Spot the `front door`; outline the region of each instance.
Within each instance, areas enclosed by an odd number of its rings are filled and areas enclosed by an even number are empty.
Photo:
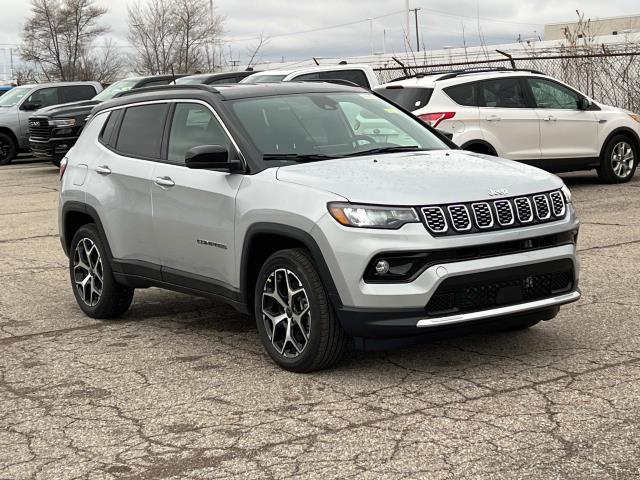
[[[185,154],[192,147],[204,145],[223,145],[230,152],[235,152],[231,142],[211,109],[202,103],[176,103],[170,128],[166,162],[157,164],[152,175],[153,184],[152,195],[154,228],[157,247],[161,257],[163,280],[173,284],[185,284],[194,289],[225,295],[230,290],[235,273],[234,225],[236,196],[244,175],[217,171],[189,169],[185,165]]]
[[[598,120],[594,112],[580,109],[581,95],[574,91],[558,83],[542,78],[529,78],[527,81],[531,89],[535,101],[540,122],[541,141],[540,139],[541,159],[550,161],[557,159],[576,159],[595,158],[599,157],[598,132]],[[555,165],[549,165],[550,169]]]

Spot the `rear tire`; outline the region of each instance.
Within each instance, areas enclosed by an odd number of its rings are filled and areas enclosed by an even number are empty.
[[[0,133],[0,165],[6,165],[10,164],[17,155],[17,146],[14,140],[8,135],[4,133]]]
[[[118,317],[127,311],[133,299],[134,289],[120,285],[115,281],[105,247],[95,224],[88,224],[79,228],[73,237],[70,248],[69,259],[70,278],[74,295],[79,306],[87,316],[97,319],[106,319]]]
[[[601,181],[608,184],[625,183],[632,179],[636,170],[638,161],[638,152],[634,142],[624,135],[615,135],[607,144],[602,154],[598,170],[598,175]]]
[[[300,373],[323,369],[333,366],[341,359],[346,349],[348,337],[336,318],[319,275],[307,251],[303,249],[290,249],[276,252],[267,259],[260,271],[255,287],[254,304],[255,315],[260,339],[271,358],[283,369]]]

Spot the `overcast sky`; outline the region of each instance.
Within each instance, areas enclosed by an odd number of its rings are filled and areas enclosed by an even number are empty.
[[[287,61],[319,57],[338,57],[342,55],[369,54],[371,49],[370,25],[366,18],[377,17],[373,22],[373,51],[381,52],[386,31],[386,53],[403,52],[402,40],[405,17],[403,12],[406,0],[215,0],[217,13],[225,17],[225,50],[231,51],[234,59],[246,60],[247,51],[257,44],[253,39],[261,33],[271,39],[261,52],[262,60],[280,61],[282,57]],[[468,45],[477,45],[479,41],[477,15],[487,44],[513,42],[520,33],[524,39],[543,33],[543,24],[576,19],[575,9],[580,9],[587,17],[598,18],[640,13],[639,0],[484,0],[411,0],[411,7],[420,7],[419,22],[422,40],[428,48],[440,48],[445,45],[462,46],[464,28]],[[0,49],[19,43],[21,28],[29,11],[28,0],[2,0],[0,17]],[[103,22],[111,28],[110,36],[125,49],[127,42],[127,4],[134,0],[95,0],[110,9]],[[315,29],[323,29],[309,33],[295,33]],[[346,23],[351,25],[324,29]]]

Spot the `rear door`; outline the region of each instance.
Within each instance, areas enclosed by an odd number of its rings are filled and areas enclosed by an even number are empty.
[[[480,125],[483,133],[484,139],[495,148],[499,156],[514,160],[538,160],[540,156],[540,138],[539,117],[525,92],[526,86],[520,78],[514,77],[504,77],[479,82],[480,89],[479,110]]]
[[[169,107],[167,103],[151,103],[130,107],[112,112],[103,129],[101,140],[102,146],[100,155],[88,160],[87,198],[89,204],[94,205],[100,215],[115,260],[124,264],[123,272],[160,279],[160,260],[157,252],[153,229],[151,194],[151,176],[155,163],[160,160],[161,147],[166,118]]]
[[[548,79],[533,77],[526,79],[536,104],[536,110],[539,115],[541,139],[540,143],[541,153],[541,158],[545,160],[575,158],[580,159],[589,158],[595,158],[599,157],[598,128],[598,120],[593,112],[579,109],[579,104],[582,96],[576,92],[558,83]]]
[[[194,146],[209,145],[222,145],[235,155],[235,149],[218,118],[209,106],[202,103],[184,101],[175,104],[168,136],[168,145],[165,163],[157,163],[153,172],[153,216],[156,245],[161,257],[163,280],[173,284],[188,284],[191,288],[223,295],[228,291],[235,274],[234,243],[235,200],[243,175],[217,171],[188,169],[185,165],[185,153]]]
[[[87,100],[93,98],[97,93],[95,89],[92,85],[74,85],[72,86],[65,86],[60,88],[61,103],[69,103],[78,101]]]

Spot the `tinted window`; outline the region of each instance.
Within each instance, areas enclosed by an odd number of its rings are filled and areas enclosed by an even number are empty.
[[[547,109],[578,109],[579,101],[580,97],[577,93],[557,83],[541,79],[528,79],[537,107]]]
[[[177,163],[184,163],[186,151],[194,147],[204,145],[222,145],[229,149],[230,145],[228,139],[219,123],[209,109],[203,105],[186,103],[177,104],[174,112],[169,139],[168,160]]]
[[[122,112],[122,110],[117,110],[108,114],[108,118],[103,127],[100,137],[101,142],[106,145],[113,146],[113,134],[118,122]]]
[[[155,158],[159,158],[165,119],[168,108],[167,104],[153,104],[127,108],[119,132],[117,143],[117,150],[124,154],[138,157]]]
[[[300,80],[304,81],[315,80],[345,80],[359,86],[366,88],[370,86],[365,74],[360,70],[337,70],[333,71],[316,72],[300,75],[293,78],[292,81]]]
[[[77,86],[72,86],[62,87],[61,91],[62,97],[62,102],[72,102],[90,99],[96,95],[96,91],[93,86],[87,85],[81,85]]]
[[[483,100],[481,106],[501,108],[527,108],[526,101],[520,80],[513,78],[504,78],[487,81],[480,83]]]
[[[55,105],[60,103],[59,98],[59,88],[54,87],[52,88],[46,88],[38,90],[29,96],[26,102],[33,105],[37,105],[41,108],[50,106]]]
[[[478,105],[476,92],[477,88],[477,84],[473,83],[467,83],[469,84],[464,84],[446,88],[444,90],[447,95],[455,102],[460,105],[467,106],[476,106]]]
[[[167,85],[174,80],[170,79],[165,79],[163,80],[156,80],[145,83],[142,85],[140,85],[136,88],[149,87],[154,86]]]
[[[237,77],[229,77],[220,79],[216,79],[212,81],[208,82],[208,84],[218,84],[233,83],[237,83],[244,77],[240,76],[235,76]]]
[[[406,109],[406,110],[413,111],[424,107],[428,104],[433,92],[433,88],[417,88],[409,87],[409,88],[393,86],[377,90],[377,92],[389,100]]]

